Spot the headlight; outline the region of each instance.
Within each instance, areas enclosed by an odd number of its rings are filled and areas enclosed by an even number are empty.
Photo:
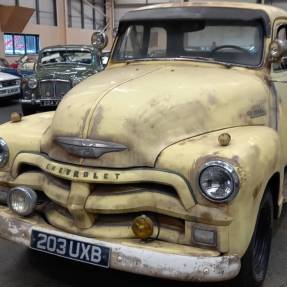
[[[219,202],[224,202],[229,201],[235,197],[239,189],[240,184],[238,175],[233,167],[229,164],[225,162],[221,161],[212,161],[205,164],[202,169],[199,176],[199,185],[202,191],[204,196],[208,198],[209,200]]]
[[[37,86],[37,79],[35,78],[32,78],[28,79],[28,87],[31,89],[35,89]]]
[[[4,167],[4,165],[8,162],[9,156],[9,151],[7,143],[1,138],[0,139],[0,168]]]
[[[19,80],[16,80],[16,85],[18,86],[19,85],[20,87],[21,82],[20,78]]]

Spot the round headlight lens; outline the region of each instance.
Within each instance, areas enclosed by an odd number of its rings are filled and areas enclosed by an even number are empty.
[[[229,201],[234,198],[237,193],[239,189],[239,178],[234,168],[229,164],[225,162],[221,161],[212,161],[205,164],[200,174],[199,179],[199,184],[202,191],[205,197],[212,201],[223,202]]]
[[[21,215],[22,216],[27,216],[33,213],[34,210],[36,205],[37,199],[37,195],[33,189],[26,187],[17,187],[10,190],[8,196],[7,202],[10,209],[17,214]]]
[[[0,139],[0,168],[4,167],[7,162],[8,162],[9,158],[9,151],[7,143],[1,138]]]
[[[37,79],[35,78],[32,78],[28,79],[28,87],[31,89],[35,89],[37,86]]]

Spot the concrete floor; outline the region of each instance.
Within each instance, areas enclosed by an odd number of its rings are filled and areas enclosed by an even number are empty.
[[[0,287],[46,287],[91,286],[95,286],[103,282],[107,286],[143,286],[161,287],[159,286],[170,287],[200,287],[229,286],[229,284],[187,284],[176,282],[155,279],[155,278],[144,277],[117,271],[107,270],[69,261],[49,255],[32,252],[16,244],[0,239]],[[282,219],[275,224],[271,258],[268,275],[264,287],[287,287],[287,205],[284,209]],[[10,119],[9,116],[12,111],[21,111],[21,108],[18,104],[0,105],[0,124]]]

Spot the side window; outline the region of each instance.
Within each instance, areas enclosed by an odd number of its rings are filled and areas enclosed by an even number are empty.
[[[287,58],[283,58],[281,62],[282,63],[277,63],[273,64],[273,67],[274,71],[278,72],[283,71],[287,71]],[[285,26],[280,26],[277,32],[276,40],[277,39],[286,41],[287,39],[287,25],[283,25]]]

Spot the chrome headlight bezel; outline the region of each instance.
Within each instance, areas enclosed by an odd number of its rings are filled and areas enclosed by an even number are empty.
[[[35,89],[37,87],[38,83],[37,79],[35,78],[29,78],[27,82],[28,87],[31,89]]]
[[[214,160],[212,161],[206,162],[201,168],[198,175],[198,185],[200,189],[203,196],[210,201],[217,203],[226,203],[232,201],[236,196],[237,195],[240,188],[240,180],[238,175],[235,169],[231,164],[221,160]],[[201,178],[204,172],[211,167],[217,167],[225,172],[229,176],[232,181],[232,186],[233,188],[231,193],[227,196],[221,199],[215,198],[209,195],[204,189],[201,184]]]
[[[0,138],[0,168],[2,168],[8,163],[9,159],[9,150],[8,145],[4,139]]]

